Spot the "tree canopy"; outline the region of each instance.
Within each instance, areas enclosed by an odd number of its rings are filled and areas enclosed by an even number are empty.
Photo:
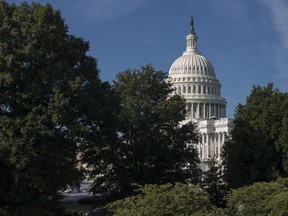
[[[274,182],[259,182],[252,185],[233,190],[227,198],[228,206],[227,208],[229,213],[228,215],[242,216],[267,215],[288,215],[288,201],[287,203],[288,195],[288,179],[281,179],[281,178]]]
[[[227,207],[218,208],[212,204],[208,194],[198,186],[192,184],[190,185],[180,183],[160,185],[146,185],[137,189],[136,188],[137,195],[132,196],[110,203],[105,207],[109,210],[120,216],[139,215],[143,216],[148,215],[184,215],[207,216],[222,216],[227,215],[243,216],[266,215],[287,215],[288,211],[288,205],[287,201],[288,195],[288,178],[280,178],[276,181],[268,182],[259,182],[230,191],[226,198],[227,203]]]
[[[166,81],[167,75],[161,71],[156,71],[152,65],[148,65],[137,69],[129,69],[118,74],[113,86],[117,97],[120,101],[120,110],[115,121],[118,121],[118,143],[112,143],[106,149],[107,153],[101,162],[96,163],[91,160],[92,171],[91,175],[96,177],[94,188],[95,189],[123,194],[128,194],[132,192],[134,182],[141,185],[148,184],[162,184],[170,182],[180,182],[193,181],[193,175],[198,163],[198,156],[195,148],[192,143],[197,143],[198,138],[195,130],[195,126],[191,123],[180,125],[180,122],[185,119],[185,101],[179,96],[169,96],[172,91],[171,84]],[[98,154],[94,151],[87,152],[87,156],[91,155],[96,158]]]
[[[136,215],[147,216],[153,215],[166,216],[191,215],[204,216],[215,215],[219,216],[224,215],[224,210],[218,209],[212,206],[210,202],[207,194],[196,185],[190,185],[177,183],[174,185],[170,184],[160,185],[146,185],[138,189],[138,195],[125,198],[125,199],[116,201],[107,205],[108,209],[113,211],[114,215],[123,216],[132,216]]]
[[[0,215],[63,215],[57,210],[59,196],[58,191],[70,184],[76,183],[80,177],[80,173],[77,168],[78,161],[76,160],[77,148],[76,144],[84,141],[88,142],[92,133],[95,143],[104,141],[96,138],[109,130],[105,130],[104,123],[112,113],[106,105],[110,103],[106,95],[110,93],[109,84],[101,83],[95,59],[85,55],[89,48],[89,44],[81,39],[68,34],[68,29],[61,17],[60,12],[54,10],[49,4],[45,6],[35,3],[31,4],[23,3],[18,6],[1,1],[0,6],[0,139],[0,195]]]
[[[239,104],[236,111],[234,122],[234,127],[231,133],[231,138],[224,145],[222,155],[224,167],[224,177],[230,187],[235,188],[261,181],[270,181],[280,176],[285,176],[288,174],[287,166],[288,162],[287,157],[288,153],[287,148],[288,144],[287,133],[288,123],[287,119],[288,111],[288,95],[279,91],[278,89],[274,89],[272,83],[264,87],[254,86],[251,93],[248,97],[245,105]]]

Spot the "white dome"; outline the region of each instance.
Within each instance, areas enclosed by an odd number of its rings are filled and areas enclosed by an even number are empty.
[[[191,74],[201,76],[207,76],[212,78],[216,78],[213,66],[212,65],[206,58],[199,54],[193,53],[188,53],[190,54],[185,54],[176,59],[171,66],[169,72],[169,76],[171,77],[174,75],[180,75],[180,74],[184,75]]]
[[[217,118],[224,118],[226,115],[226,99],[221,96],[221,84],[217,78],[212,64],[203,56],[198,52],[197,45],[197,39],[198,39],[194,30],[193,19],[190,20],[190,33],[186,36],[187,42],[186,51],[173,62],[169,70],[169,77],[174,89],[173,94],[177,94],[182,96],[186,99],[187,115],[190,117],[198,119],[208,119],[214,116]]]

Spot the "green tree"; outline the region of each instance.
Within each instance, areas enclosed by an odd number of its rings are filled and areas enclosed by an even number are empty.
[[[288,99],[284,100],[286,101],[283,101],[282,106],[284,111],[283,113],[283,117],[281,122],[282,124],[281,133],[279,134],[279,138],[276,142],[276,146],[278,151],[281,152],[282,160],[282,165],[284,170],[287,175],[288,173]],[[287,98],[288,98],[287,94],[286,93]]]
[[[180,125],[180,122],[185,119],[185,101],[179,96],[169,96],[172,91],[171,84],[166,82],[167,75],[160,71],[156,71],[150,64],[140,69],[129,70],[119,73],[113,86],[120,101],[121,108],[119,114],[115,120],[119,122],[118,134],[119,138],[118,143],[111,143],[110,147],[106,148],[107,152],[106,157],[102,160],[103,168],[95,167],[92,159],[90,164],[92,166],[92,176],[96,177],[94,186],[95,192],[99,190],[118,193],[126,195],[133,191],[133,184],[136,183],[141,185],[148,184],[162,184],[170,182],[179,182],[192,181],[194,171],[198,163],[198,156],[193,144],[197,142],[197,135],[195,131],[195,126],[191,123]]]
[[[241,216],[268,215],[288,215],[288,204],[287,200],[288,196],[288,179],[280,179],[274,182],[262,182],[254,183],[253,185],[247,186],[233,190],[232,191],[227,198],[228,205],[228,211],[229,215]]]
[[[94,142],[103,142],[94,138],[103,133],[104,123],[109,112],[105,107],[111,103],[104,98],[111,92],[109,85],[100,82],[98,69],[94,59],[86,55],[90,45],[81,39],[68,34],[68,29],[61,17],[59,11],[55,11],[50,5],[31,4],[23,3],[18,6],[1,1],[0,6],[0,139],[0,194],[0,215],[64,215],[58,210],[59,190],[64,189],[69,184],[76,184],[82,174],[78,171],[76,158],[77,150],[77,143],[91,140],[89,135],[93,134]]]
[[[287,174],[287,150],[288,142],[285,138],[287,135],[287,120],[286,116],[288,111],[287,107],[288,95],[279,91],[278,89],[274,89],[272,84],[268,84],[266,87],[254,86],[250,96],[248,97],[245,105],[238,105],[235,116],[234,123],[234,127],[231,133],[231,138],[224,145],[222,153],[224,168],[224,178],[230,187],[235,188],[251,184],[258,181],[270,181],[280,176]]]
[[[128,197],[124,199],[116,201],[107,205],[108,209],[113,211],[114,215],[123,216],[145,216],[156,215],[163,216],[192,215],[198,216],[211,215],[219,216],[224,215],[224,211],[215,208],[210,204],[208,195],[196,185],[190,185],[177,183],[174,185],[170,184],[160,185],[146,185],[137,190],[139,194],[135,196]]]
[[[207,193],[209,195],[210,201],[213,205],[220,207],[224,207],[225,205],[224,198],[226,194],[226,185],[224,182],[223,177],[222,166],[217,162],[215,158],[210,158],[207,163],[208,167],[208,170],[203,172],[203,179],[200,185]]]

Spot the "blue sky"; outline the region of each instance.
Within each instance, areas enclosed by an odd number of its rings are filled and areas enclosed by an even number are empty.
[[[101,80],[110,82],[115,79],[117,73],[130,68],[138,68],[149,63],[153,64],[157,70],[168,71],[173,61],[181,55],[186,47],[186,36],[189,31],[189,24],[190,16],[194,17],[195,31],[198,37],[198,49],[214,66],[216,74],[222,85],[222,96],[227,99],[227,117],[233,117],[235,106],[239,103],[245,103],[246,97],[250,94],[252,86],[256,84],[265,85],[270,82],[282,91],[288,92],[288,0],[282,0],[39,0],[34,2],[49,3],[56,9],[60,10],[63,18],[68,26],[70,33],[90,42],[90,50],[89,54],[98,60],[98,66],[101,71]],[[16,0],[7,0],[17,4],[22,1]]]

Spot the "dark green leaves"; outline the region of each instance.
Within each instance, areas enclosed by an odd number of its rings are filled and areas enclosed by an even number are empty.
[[[287,200],[288,196],[287,179],[281,179],[281,178],[276,181],[267,183],[265,182],[254,183],[253,185],[240,188],[231,192],[227,198],[228,202],[228,215],[250,216],[255,215],[285,215],[288,213],[288,209]]]
[[[115,121],[118,121],[118,142],[109,145],[105,147],[105,158],[97,163],[93,173],[97,176],[94,189],[101,189],[111,192],[119,193],[123,195],[131,193],[133,188],[133,183],[141,184],[158,183],[193,181],[193,172],[197,165],[198,161],[197,153],[192,143],[197,142],[197,138],[194,125],[190,123],[181,127],[180,122],[185,119],[185,101],[178,96],[169,97],[169,94],[172,90],[170,84],[166,82],[166,74],[160,71],[155,71],[152,65],[148,65],[139,69],[129,70],[119,73],[113,87],[120,102],[120,111]]]
[[[281,92],[277,89],[274,89],[272,83],[264,87],[255,86],[247,100],[246,104],[238,106],[235,114],[234,127],[231,134],[231,139],[226,142],[223,148],[223,160],[225,168],[225,179],[231,187],[238,187],[260,181],[269,181],[286,174],[288,169],[285,167],[287,163],[286,154],[287,139],[283,138],[287,135],[287,123],[285,120],[288,112],[287,105],[288,98],[287,94]]]
[[[110,105],[109,96],[112,88],[106,83],[101,83],[95,59],[86,55],[89,48],[88,43],[79,38],[69,35],[68,30],[58,11],[53,10],[50,5],[31,4],[23,3],[18,6],[0,1],[0,129],[0,153],[1,181],[0,189],[1,193],[1,215],[5,212],[9,215],[63,215],[58,210],[59,190],[64,189],[69,184],[76,184],[82,173],[77,169],[78,163],[76,156],[81,143],[103,143],[110,127],[105,123],[114,112]]]
[[[117,201],[108,205],[108,209],[110,209],[115,212],[115,215],[124,216],[141,215],[145,216],[154,215],[172,215],[210,215],[207,210],[211,210],[211,205],[209,201],[208,195],[198,187],[194,185],[190,185],[177,183],[174,185],[170,184],[160,185],[146,185],[138,190],[139,195],[125,198],[125,199]]]

